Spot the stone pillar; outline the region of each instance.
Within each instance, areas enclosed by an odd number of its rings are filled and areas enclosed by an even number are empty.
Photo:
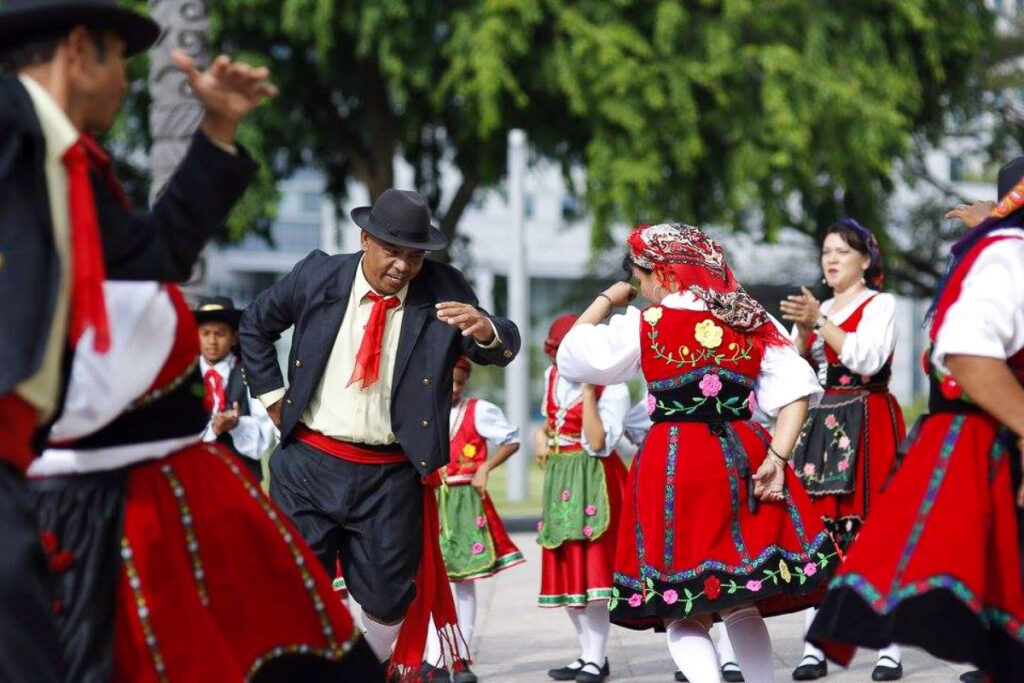
[[[170,51],[176,48],[182,49],[201,65],[206,66],[210,60],[208,40],[208,5],[206,0],[149,0],[149,9],[152,17],[162,28],[162,35],[150,52],[150,66],[149,87],[152,99],[149,122],[153,145],[150,154],[151,177],[150,202],[154,201],[185,154],[192,134],[198,126],[202,115],[202,107],[192,94],[185,76],[170,60]]]

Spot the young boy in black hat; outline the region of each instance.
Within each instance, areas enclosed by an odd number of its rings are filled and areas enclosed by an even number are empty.
[[[46,563],[26,495],[23,473],[46,439],[47,428],[58,415],[70,360],[67,353],[80,339],[102,353],[110,346],[110,334],[102,286],[104,279],[185,280],[209,235],[219,227],[257,169],[245,151],[234,147],[234,130],[241,118],[275,90],[265,82],[269,73],[220,58],[202,74],[186,55],[175,56],[206,112],[192,147],[149,216],[130,212],[112,174],[109,160],[87,134],[104,132],[112,125],[127,89],[124,60],[154,44],[160,28],[149,18],[118,6],[116,0],[3,0],[0,9],[0,197],[0,405],[0,585],[0,680],[52,681],[61,678],[59,653],[46,577]]]
[[[227,446],[258,481],[262,479],[261,456],[274,444],[275,428],[264,407],[258,400],[251,398],[245,384],[235,351],[238,343],[238,326],[241,312],[229,297],[206,297],[201,299],[193,314],[198,325],[200,350],[199,368],[206,390],[204,405],[211,418],[202,439],[208,442],[216,441]]]

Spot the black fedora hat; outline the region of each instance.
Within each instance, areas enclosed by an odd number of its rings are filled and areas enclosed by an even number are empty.
[[[430,210],[422,196],[415,192],[395,189],[388,189],[380,195],[372,207],[358,207],[349,212],[354,222],[368,233],[387,243],[403,247],[431,251],[437,251],[446,247],[447,241],[443,234],[431,224]]]
[[[125,41],[125,57],[147,50],[155,43],[160,33],[160,26],[150,18],[129,9],[119,6],[116,0],[0,0],[0,46],[13,46],[31,41],[36,35],[47,34],[81,25],[96,29],[106,29],[115,33]]]
[[[237,331],[242,311],[236,308],[231,298],[224,296],[213,296],[211,297],[201,297],[196,308],[193,312],[194,318],[198,324],[210,322],[224,322]]]

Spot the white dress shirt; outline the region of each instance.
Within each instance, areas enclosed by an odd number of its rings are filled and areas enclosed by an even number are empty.
[[[276,429],[261,402],[252,398],[246,391],[246,398],[248,403],[249,415],[240,415],[236,426],[229,431],[234,449],[244,456],[257,460],[274,444]],[[226,392],[230,374],[236,363],[235,354],[229,353],[225,358],[212,366],[203,357],[199,357],[200,374],[205,378],[207,372],[212,368],[220,375]],[[212,417],[201,437],[203,441],[212,442],[217,440],[217,436],[213,429]],[[232,406],[215,406],[214,412],[228,410]]]

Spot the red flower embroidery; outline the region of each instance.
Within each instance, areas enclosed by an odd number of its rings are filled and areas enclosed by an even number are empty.
[[[704,580],[704,590],[705,594],[709,600],[715,600],[720,595],[721,589],[721,582],[717,577],[711,576]]]
[[[58,541],[56,535],[49,530],[41,532],[40,537],[44,551],[48,556],[56,552],[58,548]]]
[[[63,550],[50,557],[49,562],[50,569],[54,572],[61,573],[68,571],[73,567],[75,560],[74,554],[67,550]]]

